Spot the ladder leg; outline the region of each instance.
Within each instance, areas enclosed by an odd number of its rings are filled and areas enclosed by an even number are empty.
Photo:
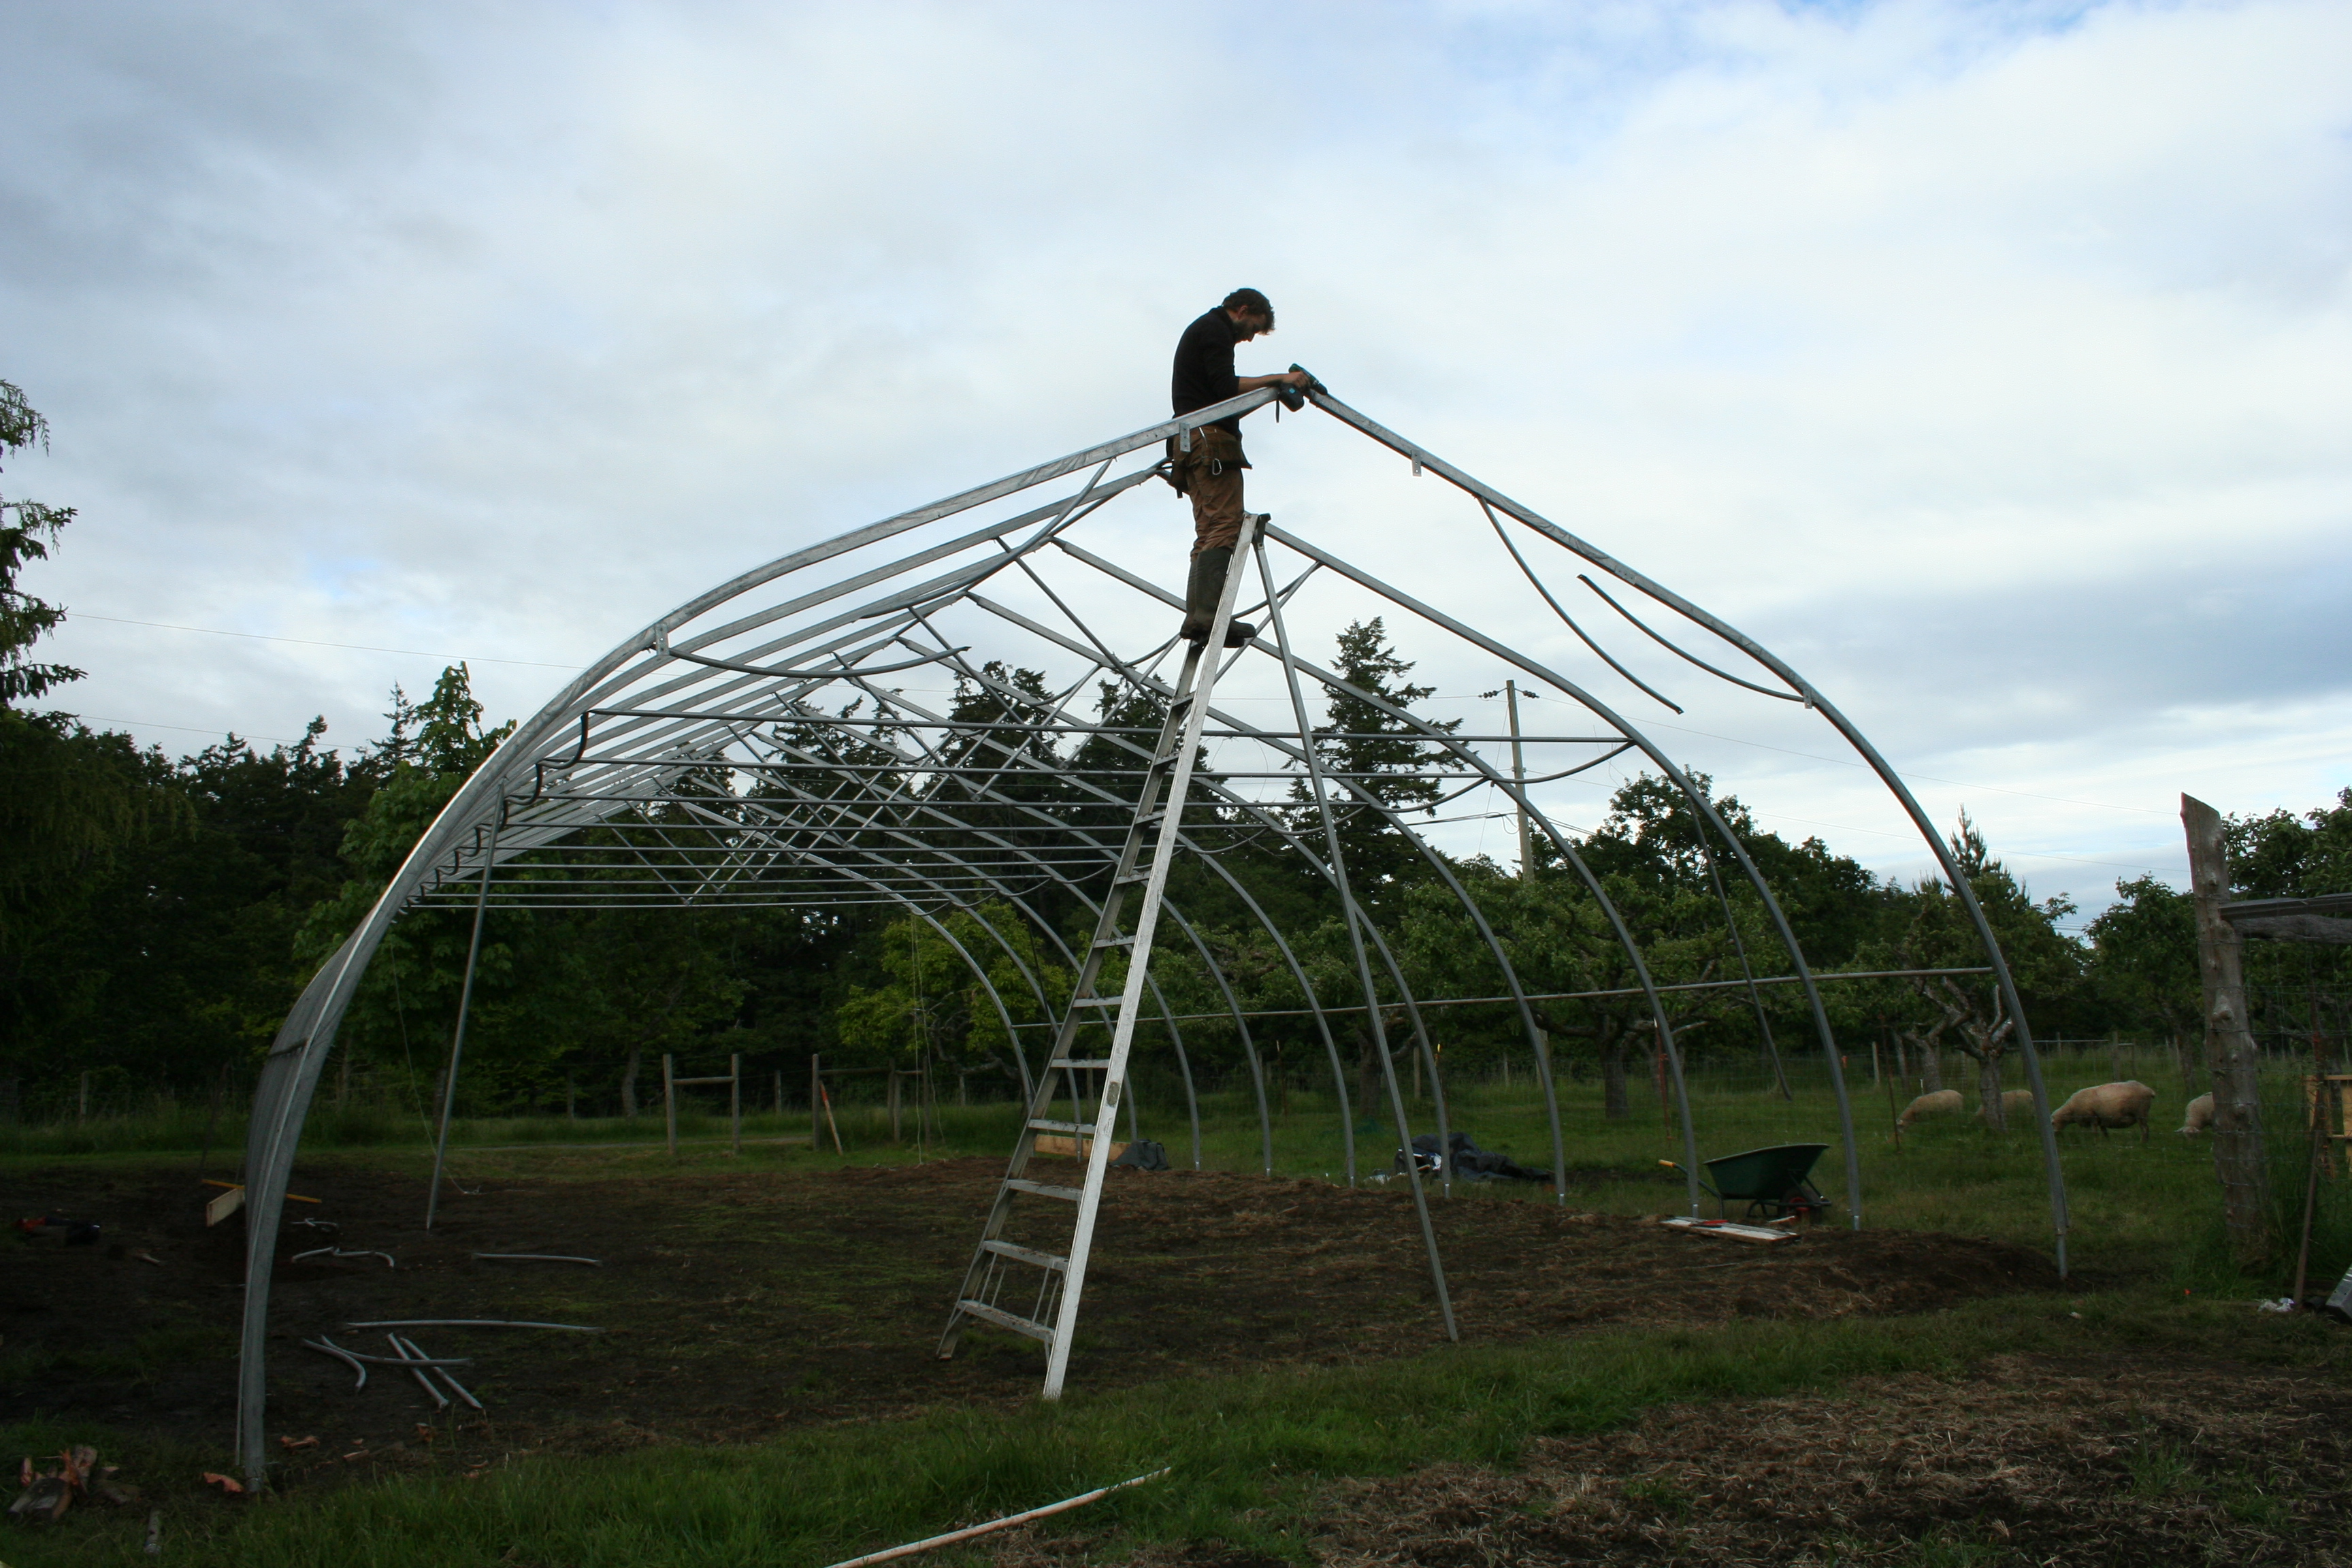
[[[952,1356],[963,1327],[983,1321],[1043,1341],[1048,1351],[1043,1397],[1057,1398],[1064,1385],[1088,1262],[1156,931],[1219,666],[1219,654],[1244,574],[1229,573],[1210,635],[1188,650],[1073,995],[1002,1183],[940,1343],[939,1356]],[[1025,1194],[1075,1203],[1076,1211],[1067,1254],[1059,1256],[1003,1241],[1002,1235],[1016,1200]],[[1067,1131],[1087,1163],[1083,1184],[1076,1188],[1032,1180],[1026,1173],[1038,1134]],[[998,1304],[1009,1268],[1027,1268],[1041,1275],[1027,1317]],[[1114,1013],[1097,985],[1108,953],[1127,953],[1127,970]],[[1110,1046],[1103,1060],[1080,1059],[1074,1052],[1085,1029],[1105,1022],[1110,1026]],[[1056,1071],[1072,1084],[1072,1120],[1065,1124],[1050,1118]],[[1263,518],[1245,516],[1236,552],[1245,556]],[[1101,1083],[1089,1118],[1080,1075],[1099,1071]],[[1126,894],[1140,891],[1130,932],[1121,933]]]

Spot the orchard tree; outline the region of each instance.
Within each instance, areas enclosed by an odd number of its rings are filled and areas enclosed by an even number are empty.
[[[1964,810],[1948,843],[1991,929],[2020,994],[2029,1007],[2067,1001],[2083,971],[2083,949],[2057,927],[2077,907],[2061,895],[2037,902],[2000,861],[1991,858],[1985,839]],[[1903,983],[1913,997],[1906,1032],[1914,1047],[1931,1055],[1946,1038],[1977,1064],[1982,1113],[1987,1126],[1997,1131],[2007,1128],[2000,1100],[2004,1060],[2015,1045],[2017,1025],[1991,975],[1914,974]],[[1910,890],[1911,916],[1886,967],[1918,970],[1974,967],[1989,962],[1980,940],[1960,900],[1943,880],[1929,877]]]

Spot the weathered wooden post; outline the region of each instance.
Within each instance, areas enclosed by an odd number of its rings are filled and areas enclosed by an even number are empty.
[[[2205,1014],[2206,1051],[2214,1098],[2213,1158],[2223,1197],[2224,1217],[2232,1254],[2241,1264],[2256,1264],[2270,1257],[2273,1245],[2259,1094],[2259,1054],[2248,1024],[2240,936],[2221,911],[2231,892],[2231,876],[2221,816],[2212,807],[2184,794],[2180,801],[2188,847]]]
[[[664,1053],[662,1059],[667,1142],[668,1153],[675,1159],[677,1152],[677,1112],[675,1096],[674,1057],[668,1053]]]

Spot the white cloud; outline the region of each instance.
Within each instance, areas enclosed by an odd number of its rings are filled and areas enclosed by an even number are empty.
[[[2344,782],[2352,246],[2352,14],[2336,5],[1534,5],[1069,6],[298,6],[103,4],[0,16],[0,76],[19,129],[0,187],[0,364],[56,421],[55,455],[17,463],[9,485],[83,508],[60,559],[32,585],[89,614],[514,659],[584,660],[676,601],[760,558],[1156,416],[1174,331],[1237,281],[1272,292],[1285,324],[1259,361],[1306,360],[1349,398],[1784,650],[1907,767],[2016,793],[1923,793],[1943,821],[1964,797],[2003,849],[2177,866],[2170,797],[2189,786],[2231,809],[2310,805]],[[72,696],[91,715],[286,735],[320,710],[348,743],[373,731],[384,686],[428,681],[436,663],[79,621],[59,647],[95,673]],[[1340,432],[1292,422],[1255,433],[1259,492],[1301,529],[1475,603],[1483,523]],[[1693,738],[1729,783],[1867,859],[1912,863],[1848,773]],[[491,665],[477,671],[498,712],[534,707],[558,672]],[[1155,499],[1129,535],[1172,576],[1181,514]],[[2117,870],[2052,859],[2035,884],[2095,897]],[[1559,633],[1526,617],[1496,629],[1534,642]]]

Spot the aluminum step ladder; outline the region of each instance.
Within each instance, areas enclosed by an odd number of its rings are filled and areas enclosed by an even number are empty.
[[[1190,647],[1139,795],[1135,811],[1045,1071],[1040,1074],[1021,1131],[937,1351],[942,1360],[952,1356],[963,1329],[977,1321],[1038,1340],[1048,1349],[1043,1397],[1055,1400],[1062,1392],[1156,930],[1223,646],[1250,552],[1266,515],[1246,513],[1209,636]],[[1066,1255],[1016,1245],[1001,1238],[1017,1201],[1025,1197],[1075,1205],[1075,1221]],[[1087,1158],[1082,1186],[1032,1181],[1026,1173],[1040,1133],[1069,1135]],[[1118,952],[1129,958],[1123,989],[1117,998],[1100,996],[1097,985],[1106,957]],[[1074,1057],[1081,1032],[1107,1022],[1112,1029],[1108,1057],[1084,1059]],[[1067,1079],[1074,1120],[1052,1119],[1057,1074]],[[1102,1072],[1101,1090],[1089,1121],[1080,1073]],[[1129,893],[1141,892],[1130,935],[1120,930]]]

